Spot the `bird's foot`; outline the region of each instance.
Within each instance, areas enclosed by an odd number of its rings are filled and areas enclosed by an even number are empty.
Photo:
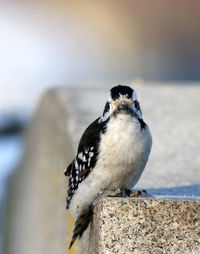
[[[122,189],[118,189],[110,193],[108,191],[108,195],[105,196],[108,197],[139,197],[145,195],[147,195],[147,191],[145,190],[141,190],[133,191],[129,189],[125,188],[120,188]]]
[[[99,198],[114,197],[137,197],[145,195],[147,195],[147,191],[145,190],[141,190],[133,191],[129,189],[125,188],[119,188],[113,191],[111,190],[106,190],[98,195]]]
[[[133,191],[129,189],[125,189],[126,195],[129,197],[138,197],[146,195],[145,196],[147,195],[147,191],[145,190],[141,190]]]
[[[111,190],[106,190],[99,193],[99,194],[96,198],[93,203],[93,207],[95,206],[96,202],[100,200],[101,199],[103,199],[109,197],[139,197],[145,195],[147,195],[147,191],[145,190],[141,190],[133,191],[129,189],[125,188],[121,188],[120,190],[119,188],[113,191]]]
[[[94,207],[98,200],[99,201],[101,199],[103,199],[107,197],[120,197],[122,193],[121,189],[118,188],[118,189],[111,191],[113,190],[106,190],[99,192],[98,196],[97,196],[93,202],[93,207]]]
[[[113,190],[106,190],[102,191],[98,194],[97,199],[100,199],[108,197],[115,197],[119,196],[122,192],[121,189],[117,188],[119,189]]]

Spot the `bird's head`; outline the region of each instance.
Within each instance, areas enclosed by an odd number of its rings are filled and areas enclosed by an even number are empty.
[[[108,100],[106,103],[103,114],[101,118],[101,121],[105,121],[110,117],[115,117],[119,115],[120,114],[127,114],[137,118],[142,119],[142,114],[139,103],[137,100],[137,95],[135,91],[135,90],[128,86],[120,85],[111,88],[109,92]]]

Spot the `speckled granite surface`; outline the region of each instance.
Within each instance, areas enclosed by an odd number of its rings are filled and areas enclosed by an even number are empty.
[[[117,253],[122,254],[126,253],[139,254],[155,254],[168,253],[166,254],[200,253],[200,200],[179,200],[175,199],[133,198],[106,198],[98,201],[95,207],[92,228],[91,239],[90,254],[109,254]]]

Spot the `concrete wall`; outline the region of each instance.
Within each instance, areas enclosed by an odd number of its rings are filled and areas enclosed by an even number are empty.
[[[67,188],[67,178],[65,178],[63,173],[65,168],[73,157],[73,149],[67,126],[68,114],[58,97],[56,90],[49,90],[41,99],[35,115],[31,122],[26,134],[26,145],[24,157],[18,169],[10,181],[10,190],[8,196],[7,212],[6,233],[5,254],[45,254],[66,253],[67,247],[69,243],[70,233],[72,226],[72,221],[70,216],[65,209],[65,200]],[[72,249],[71,253],[79,253]]]

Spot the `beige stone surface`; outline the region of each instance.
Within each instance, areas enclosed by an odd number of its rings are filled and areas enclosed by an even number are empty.
[[[60,100],[58,95],[59,91],[55,89],[46,92],[44,96],[42,97],[25,136],[26,142],[25,154],[17,170],[10,180],[10,188],[7,201],[7,212],[5,244],[4,254],[44,254],[67,253],[69,241],[71,236],[70,231],[72,227],[71,217],[67,212],[65,208],[65,201],[67,189],[67,179],[64,175],[64,170],[73,157],[73,149],[68,131],[68,114],[67,109]],[[68,95],[67,90],[63,88],[62,93],[65,97],[67,102]],[[70,253],[77,253],[74,247]]]
[[[175,254],[200,252],[200,200],[191,200],[165,199],[143,198],[105,198],[99,200],[96,205],[94,211],[91,233],[91,239],[90,254],[109,254],[113,253],[124,254],[160,254],[164,253],[169,254]]]

